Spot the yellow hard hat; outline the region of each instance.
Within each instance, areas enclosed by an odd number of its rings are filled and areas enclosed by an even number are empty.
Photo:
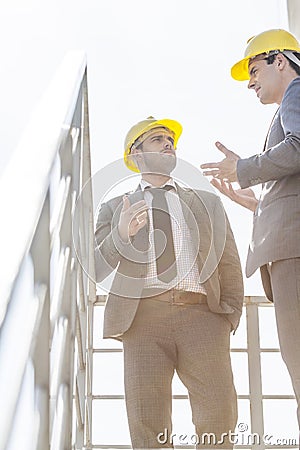
[[[250,59],[258,55],[276,50],[282,51],[287,50],[298,52],[300,52],[300,45],[296,38],[290,33],[282,29],[271,29],[254,36],[247,41],[247,45],[243,59],[232,66],[231,71],[231,76],[236,80],[240,81],[249,80],[248,65]]]
[[[154,128],[162,127],[166,128],[171,131],[174,135],[174,146],[175,150],[179,138],[182,132],[182,127],[180,123],[174,120],[169,119],[165,119],[157,120],[151,116],[146,119],[137,123],[129,130],[126,136],[124,144],[125,151],[124,152],[124,161],[127,167],[131,170],[135,172],[139,172],[138,168],[130,156],[131,148],[134,143],[140,136]]]

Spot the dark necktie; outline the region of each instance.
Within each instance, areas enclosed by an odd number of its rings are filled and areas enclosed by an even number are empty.
[[[176,277],[177,273],[176,263],[172,230],[170,214],[165,196],[167,190],[173,189],[172,186],[166,186],[162,188],[151,188],[150,191],[153,196],[152,205],[153,227],[155,231],[154,238],[154,243],[156,259],[157,276],[159,280],[168,283]]]

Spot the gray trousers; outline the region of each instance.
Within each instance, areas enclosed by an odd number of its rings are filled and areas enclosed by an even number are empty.
[[[289,372],[296,398],[298,406],[297,410],[299,427],[300,429],[300,258],[293,258],[274,262],[269,265],[269,271],[274,304],[280,346],[281,354]]]
[[[224,315],[217,314],[210,312],[207,305],[188,305],[180,306],[154,300],[141,300],[133,325],[123,336],[125,385],[125,395],[130,433],[133,448],[172,448],[172,400],[171,383],[175,370],[188,391],[195,431],[199,443],[196,448],[224,448],[229,449],[233,447],[227,437],[222,438],[222,433],[234,432],[237,420],[237,398],[233,380],[230,356],[230,333],[231,325]],[[204,439],[203,433],[213,433],[215,438]],[[179,435],[185,430],[178,430]]]

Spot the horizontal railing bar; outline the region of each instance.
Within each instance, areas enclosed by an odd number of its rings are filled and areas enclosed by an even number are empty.
[[[244,299],[244,304],[254,304],[258,306],[273,306],[273,303],[268,300],[265,296],[245,296]]]
[[[253,305],[262,306],[273,306],[273,303],[268,300],[267,300],[265,296],[245,296],[244,299],[244,305],[255,304]],[[93,304],[96,306],[105,306],[107,297],[107,295],[103,294],[99,294],[98,293],[96,302]]]
[[[111,443],[113,444],[95,444],[88,448],[97,449],[109,449],[113,450],[122,449],[129,449],[133,448],[129,445],[115,444]],[[184,446],[179,444],[178,445],[174,445],[174,450],[178,449],[182,450],[189,449],[195,449],[195,445],[188,445]],[[263,447],[266,449],[283,449],[282,445],[267,445]],[[249,446],[250,445],[235,445],[234,448],[237,449],[244,449],[251,450]],[[284,448],[290,449],[291,448],[298,448],[298,446],[296,445],[284,445]],[[86,449],[86,447],[83,448]]]
[[[93,351],[93,353],[122,353],[124,349],[120,348],[94,348]],[[248,352],[247,348],[232,348],[231,347],[230,352],[237,353],[246,353]],[[264,348],[265,349],[260,349],[261,352],[276,352],[274,353],[280,352],[280,350],[275,348],[270,349]]]
[[[262,353],[280,353],[280,349],[278,348],[261,348],[258,350]]]
[[[106,394],[108,395],[102,394],[104,395],[93,395],[92,398],[94,400],[124,400],[125,396],[122,394],[110,394],[112,395]],[[296,396],[292,395],[263,395],[262,398],[264,400],[294,400]],[[189,399],[188,395],[186,394],[175,394],[171,396],[175,400],[184,400]],[[245,394],[241,394],[236,397],[240,400],[250,400],[250,395]]]
[[[114,444],[110,444],[108,445],[92,445],[92,449],[112,449],[110,450],[117,449],[131,449],[133,448],[129,445],[122,445]]]
[[[93,351],[93,353],[123,353],[123,349],[121,348],[94,348]]]
[[[93,444],[91,448],[90,446],[89,448],[96,449],[108,449],[112,450],[123,449],[129,449],[133,448],[129,445],[123,444],[116,444],[110,443],[112,444]],[[182,450],[189,449],[195,449],[195,445],[185,445],[185,446],[178,444],[179,445],[174,445],[174,450],[178,449]],[[267,449],[283,449],[282,445],[265,445],[264,448]],[[245,449],[250,450],[249,444],[247,445],[239,445],[237,444],[233,446],[236,449]],[[286,449],[297,448],[299,447],[296,445],[284,445],[285,450]]]
[[[295,399],[295,396],[293,395],[263,395],[262,398],[264,400],[274,400],[272,399],[281,400],[291,400]]]

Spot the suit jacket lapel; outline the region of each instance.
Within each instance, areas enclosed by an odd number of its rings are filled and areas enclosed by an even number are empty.
[[[276,117],[277,117],[277,116],[279,112],[279,107],[278,107],[275,113],[274,114],[274,115],[269,126],[269,128],[265,138],[265,140],[263,148],[263,152],[267,150],[267,145],[269,140],[270,132]]]
[[[192,213],[193,215],[192,209],[191,209],[194,197],[194,195],[193,191],[180,187],[176,182],[176,186],[179,198],[181,203],[183,213],[187,224],[193,228],[192,223],[193,225],[193,217],[191,218],[190,214]]]
[[[188,189],[184,189],[177,185],[178,193],[180,199],[185,220],[194,238],[196,232],[199,239],[199,234],[201,229],[201,225],[203,222],[207,223],[207,211],[202,199],[197,193],[192,190]]]

